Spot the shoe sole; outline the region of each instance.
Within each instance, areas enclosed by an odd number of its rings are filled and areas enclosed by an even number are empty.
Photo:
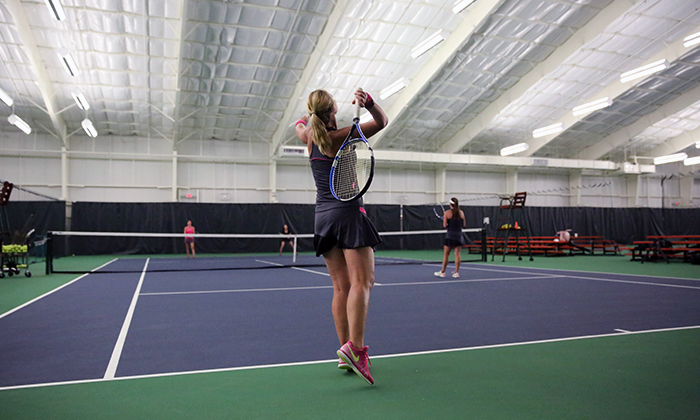
[[[365,380],[368,384],[373,385],[373,382],[372,382],[361,373],[355,366],[352,362],[350,357],[345,354],[342,350],[337,350],[337,354],[341,360],[342,359],[348,366],[350,368],[360,377]]]

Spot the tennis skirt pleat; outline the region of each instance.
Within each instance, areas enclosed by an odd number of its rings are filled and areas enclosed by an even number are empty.
[[[314,248],[318,257],[336,246],[341,249],[354,249],[364,247],[374,247],[382,241],[377,230],[364,211],[362,207],[341,207],[315,213],[314,242]]]

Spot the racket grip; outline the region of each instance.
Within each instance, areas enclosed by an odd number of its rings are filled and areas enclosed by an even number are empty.
[[[361,109],[359,101],[355,100],[355,110],[354,117],[355,119],[359,119],[360,115],[360,109]],[[359,86],[357,90],[362,91],[364,91]]]

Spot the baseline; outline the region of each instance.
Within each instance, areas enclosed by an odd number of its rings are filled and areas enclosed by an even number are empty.
[[[173,372],[154,374],[117,377],[109,379],[93,379],[23,385],[0,387],[0,392],[9,390],[26,389],[68,385],[98,383],[112,381],[120,381],[189,375],[229,372],[262,369],[296,366],[302,366],[329,363],[338,363],[338,358],[333,359],[286,363],[213,369],[193,371]],[[477,350],[533,345],[591,339],[622,336],[620,335],[646,334],[685,330],[700,329],[700,324],[691,326],[656,329],[651,330],[633,331],[559,338],[542,340],[468,347],[425,351],[380,355],[373,355],[372,358],[379,359],[458,352]]]

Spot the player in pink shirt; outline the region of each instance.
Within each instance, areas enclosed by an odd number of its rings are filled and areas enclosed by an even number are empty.
[[[184,242],[185,244],[188,259],[190,256],[190,247],[191,249],[193,258],[196,258],[195,252],[194,241],[194,237],[190,236],[185,236]],[[192,221],[187,221],[187,225],[184,229],[184,234],[195,234],[195,229],[192,225]]]

